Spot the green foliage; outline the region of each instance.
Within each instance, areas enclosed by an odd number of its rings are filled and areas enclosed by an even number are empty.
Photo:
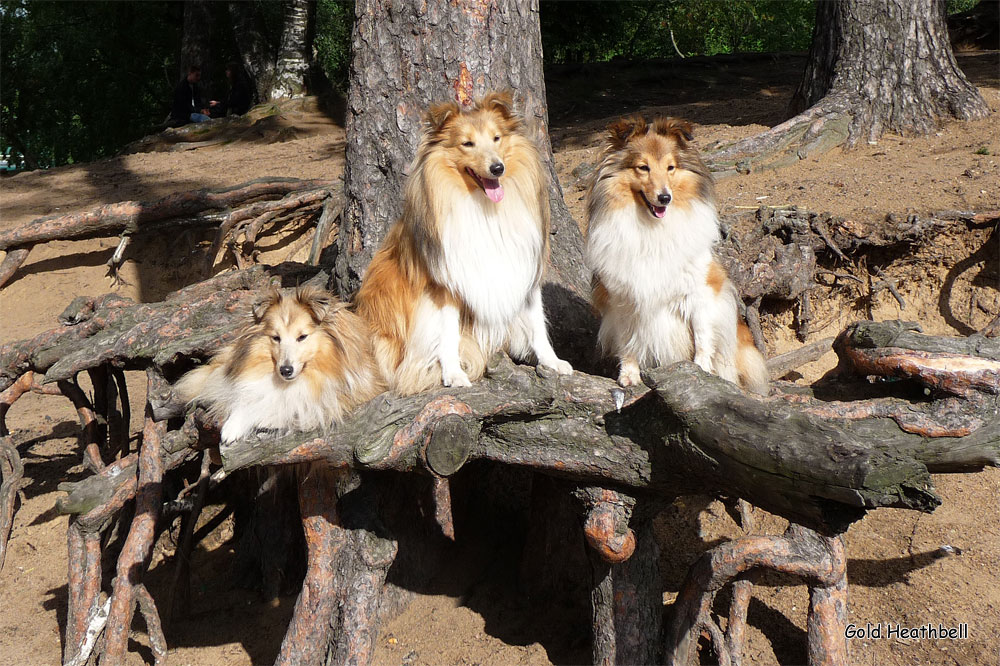
[[[24,0],[4,0],[0,5],[0,84],[0,147],[12,146],[29,166],[50,166],[85,161],[109,155],[119,146],[138,137],[165,118],[177,72],[173,59],[180,43],[182,5],[172,3],[92,2],[28,2]]]
[[[990,155],[990,151],[988,147],[984,145],[984,146],[979,147],[975,152],[974,150],[974,154],[981,155]]]
[[[947,0],[947,14],[951,15],[952,14],[961,13],[970,10],[980,2],[980,0]]]
[[[644,2],[579,1],[565,2],[542,1],[541,6],[542,37],[546,61],[555,63],[603,61],[619,58],[631,60],[676,57],[678,50],[686,56],[755,51],[807,50],[811,41],[815,12],[814,0],[657,0]]]
[[[318,62],[331,83],[340,90],[346,90],[348,69],[350,56],[350,35],[354,18],[354,3],[341,0],[319,0],[317,4],[316,31],[314,42]]]

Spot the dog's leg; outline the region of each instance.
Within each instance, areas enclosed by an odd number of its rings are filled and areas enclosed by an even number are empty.
[[[459,309],[455,305],[448,303],[440,308],[440,334],[438,342],[438,358],[442,371],[442,382],[444,386],[455,387],[467,387],[472,385],[468,376],[461,366],[459,348],[461,337],[461,325]]]
[[[618,380],[618,384],[623,387],[627,387],[637,385],[641,383],[640,370],[638,362],[634,356],[629,355],[625,355],[620,358],[620,372]]]
[[[250,411],[246,410],[236,409],[230,415],[224,423],[221,429],[220,435],[222,442],[227,443],[232,442],[239,439],[249,432],[254,426],[254,420]]]
[[[521,315],[527,325],[532,350],[536,357],[538,365],[551,368],[560,374],[572,374],[573,370],[571,364],[558,358],[552,346],[548,336],[541,295],[541,288],[537,286],[531,292],[525,309]]]
[[[694,362],[707,372],[714,373],[714,358],[716,350],[716,338],[715,327],[717,320],[716,304],[710,299],[715,294],[702,294],[701,302],[695,304],[692,308],[692,317],[691,326],[693,335],[694,351]]]

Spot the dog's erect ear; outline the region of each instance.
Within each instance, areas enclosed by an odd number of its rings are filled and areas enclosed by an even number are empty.
[[[493,92],[489,93],[480,100],[476,106],[477,109],[489,110],[497,112],[505,119],[511,118],[513,114],[513,92],[508,89],[506,90]]]
[[[645,134],[648,128],[646,121],[641,116],[637,116],[624,117],[617,120],[608,125],[608,140],[611,146],[616,150],[622,149],[630,139],[638,135]]]
[[[665,118],[661,117],[656,119],[654,126],[654,131],[658,134],[665,136],[672,136],[683,146],[689,141],[693,139],[692,125],[689,121],[677,118]]]
[[[432,106],[425,115],[424,119],[429,129],[434,132],[440,132],[448,120],[460,113],[460,109],[457,103],[451,102],[437,104]]]
[[[271,286],[264,299],[258,303],[254,305],[252,310],[255,321],[259,323],[263,318],[267,310],[279,302],[282,296],[280,289],[276,286]]]
[[[323,321],[335,311],[336,301],[331,293],[319,287],[311,285],[307,285],[296,288],[295,298],[300,305],[308,310],[313,318],[317,323]]]

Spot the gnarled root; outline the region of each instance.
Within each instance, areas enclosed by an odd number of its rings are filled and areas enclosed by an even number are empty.
[[[842,537],[827,537],[793,523],[782,536],[752,536],[739,538],[716,547],[704,554],[691,568],[674,605],[672,621],[668,629],[665,649],[666,663],[672,666],[687,666],[695,663],[699,637],[707,633],[721,664],[739,665],[742,660],[746,607],[749,601],[750,583],[744,576],[754,568],[768,568],[804,578],[810,589],[810,608],[808,617],[809,663],[813,665],[847,664],[847,648],[845,634],[847,601],[846,557]],[[725,632],[712,615],[712,606],[719,589],[734,582],[733,602]]]

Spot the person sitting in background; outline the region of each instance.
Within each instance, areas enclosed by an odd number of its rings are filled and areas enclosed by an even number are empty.
[[[225,72],[230,85],[229,95],[224,102],[210,102],[211,117],[215,118],[223,117],[229,114],[240,115],[246,114],[252,104],[252,95],[249,81],[240,64],[235,62],[231,62],[227,64]]]
[[[174,91],[173,100],[169,119],[179,125],[191,122],[197,123],[206,121],[211,119],[209,115],[209,108],[205,106],[201,94],[199,83],[201,79],[201,68],[197,65],[191,65],[186,76],[180,81]]]

